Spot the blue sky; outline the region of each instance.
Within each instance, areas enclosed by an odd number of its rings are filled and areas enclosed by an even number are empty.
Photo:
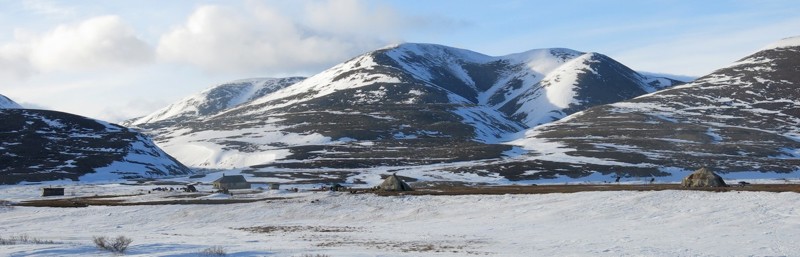
[[[419,42],[443,44],[497,56],[539,48],[564,47],[582,51],[603,53],[636,70],[680,75],[701,76],[754,52],[766,45],[782,38],[800,35],[800,1],[547,1],[407,0],[385,1],[335,0],[233,1],[100,1],[0,0],[0,93],[28,107],[53,109],[116,122],[148,113],[215,84],[242,78],[310,75],[362,53],[396,42]]]

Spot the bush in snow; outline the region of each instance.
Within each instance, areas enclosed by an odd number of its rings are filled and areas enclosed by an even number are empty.
[[[123,253],[128,247],[133,240],[124,236],[119,236],[112,241],[110,241],[104,236],[94,236],[93,241],[98,248],[101,249],[116,253]]]
[[[23,234],[15,236],[10,236],[8,239],[0,237],[0,245],[6,245],[27,244],[56,244],[54,241],[50,240],[44,240],[36,238],[31,237],[26,234]]]
[[[9,210],[13,209],[14,205],[13,207],[12,202],[4,200],[0,200],[0,211],[5,210]]]
[[[201,251],[199,255],[204,256],[225,256],[227,255],[226,251],[223,247],[217,246],[213,246],[215,247],[210,247],[205,249]]]

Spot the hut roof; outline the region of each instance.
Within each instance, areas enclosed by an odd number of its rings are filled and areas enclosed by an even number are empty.
[[[702,167],[696,171],[686,177],[682,181],[682,186],[687,187],[723,187],[727,186],[723,179],[712,171],[706,167]]]
[[[238,183],[247,182],[243,175],[237,175],[227,176],[223,174],[224,175],[220,178],[214,181],[214,182],[225,183]]]
[[[412,191],[413,189],[406,183],[399,178],[396,174],[392,174],[391,176],[387,177],[384,181],[379,187],[380,190],[391,191]]]

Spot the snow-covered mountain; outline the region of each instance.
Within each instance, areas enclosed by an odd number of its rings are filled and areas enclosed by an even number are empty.
[[[738,174],[766,174],[800,172],[800,81],[800,38],[790,38],[778,42],[730,65],[700,78],[693,82],[626,101],[591,108],[554,123],[540,126],[527,132],[526,137],[513,143],[535,152],[514,160],[471,169],[478,170],[496,167],[499,173],[521,179],[531,179],[561,175],[576,177],[585,176],[597,172],[603,174],[620,174],[630,176],[667,176],[673,173],[706,166],[734,177]]]
[[[195,118],[211,116],[223,111],[279,90],[303,80],[305,78],[299,77],[291,77],[287,78],[258,78],[238,80],[214,86],[203,91],[195,95],[190,96],[176,103],[172,104],[146,116],[133,119],[124,122],[120,125],[127,126],[138,126],[160,122],[173,123]]]
[[[12,100],[8,98],[3,95],[0,95],[0,109],[19,109],[24,108]]]
[[[145,119],[130,123],[155,137],[156,143],[185,164],[196,167],[222,168],[249,167],[251,172],[270,171],[268,175],[323,168],[320,176],[343,178],[359,173],[352,169],[418,165],[499,158],[508,154],[513,147],[497,143],[512,139],[527,128],[552,121],[592,106],[625,100],[679,83],[674,80],[644,76],[604,55],[557,48],[532,50],[527,52],[496,57],[441,45],[408,43],[384,48],[356,57],[297,83],[203,118],[188,119],[177,123],[160,123]],[[161,117],[166,115],[157,113],[146,117]]]
[[[341,100],[352,100],[356,104],[390,103],[394,104],[441,103],[480,106],[499,111],[516,121],[531,126],[553,121],[577,110],[600,103],[610,103],[668,87],[680,82],[665,78],[648,77],[632,70],[604,55],[558,48],[533,50],[526,52],[497,57],[493,57],[466,50],[437,45],[406,43],[371,52],[336,66],[295,85],[242,106],[250,112],[261,112],[319,99],[338,92],[351,91],[360,93],[335,96]],[[375,85],[392,85],[395,90],[377,87]]]
[[[0,175],[0,184],[15,184],[23,181],[32,182],[68,179],[84,181],[109,180],[124,178],[141,178],[188,174],[192,171],[158,148],[147,136],[121,126],[70,114],[52,111],[20,109],[0,109]]]

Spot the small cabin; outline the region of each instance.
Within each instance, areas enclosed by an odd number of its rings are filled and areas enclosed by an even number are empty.
[[[43,197],[52,196],[64,196],[65,194],[65,189],[60,187],[51,187],[49,188],[42,188],[42,195]]]
[[[218,189],[222,190],[225,189],[231,190],[229,189],[249,189],[251,184],[245,180],[244,176],[240,175],[227,176],[223,174],[223,176],[217,180],[213,181],[213,185],[214,189]]]

